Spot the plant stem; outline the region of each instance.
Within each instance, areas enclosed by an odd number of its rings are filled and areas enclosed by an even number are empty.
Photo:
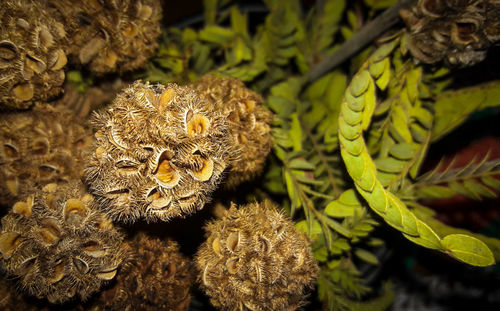
[[[367,24],[357,33],[343,44],[331,55],[325,58],[313,67],[306,76],[306,81],[310,82],[316,80],[342,63],[356,53],[365,46],[370,43],[378,37],[385,31],[394,25],[400,20],[399,13],[400,9],[411,6],[416,0],[400,0],[393,6],[389,8],[372,21]]]

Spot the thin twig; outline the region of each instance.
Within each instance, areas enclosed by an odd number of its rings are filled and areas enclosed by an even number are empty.
[[[314,66],[306,76],[306,81],[310,82],[317,79],[342,63],[356,53],[365,46],[377,38],[385,31],[397,23],[400,19],[399,14],[399,10],[410,6],[417,0],[400,0],[393,6],[384,11],[383,13],[367,24],[358,32],[337,49],[333,54],[325,58],[320,62]]]

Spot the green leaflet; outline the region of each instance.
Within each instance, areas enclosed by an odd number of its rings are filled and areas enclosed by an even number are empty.
[[[355,255],[362,260],[370,264],[374,265],[378,265],[379,263],[378,258],[371,253],[363,249],[359,248],[357,248],[354,252]]]
[[[339,217],[337,218],[345,217],[354,216],[357,209],[361,208],[361,204],[358,200],[353,189],[345,191],[337,200],[331,202],[326,206],[325,211],[326,214],[332,217]]]
[[[484,243],[479,240],[469,236],[462,234],[451,234],[445,237],[444,237],[441,243],[447,252],[451,253],[451,255],[462,261],[472,265],[479,266],[488,266],[494,264],[494,258],[492,253],[488,247]]]
[[[500,80],[490,82],[481,84],[477,86],[455,90],[444,91],[437,96],[434,106],[436,118],[436,123],[432,131],[432,141],[436,141],[451,131],[463,122],[472,112],[489,107],[500,105]]]
[[[414,210],[415,214],[421,219],[427,223],[438,235],[443,236],[454,234],[460,234],[464,235],[471,236],[483,242],[492,250],[495,260],[500,261],[500,240],[495,238],[485,236],[477,233],[473,233],[467,230],[459,228],[455,228],[447,225],[441,222],[434,218],[434,211],[422,206],[416,205]]]
[[[412,186],[419,198],[430,198],[451,197],[458,194],[461,194],[475,200],[480,200],[485,197],[488,198],[493,198],[497,197],[496,191],[500,190],[500,183],[498,179],[500,176],[500,160],[487,161],[488,155],[475,164],[473,160],[468,164],[463,167],[450,169],[453,164],[449,164],[447,168],[441,171],[442,166],[438,165],[435,169],[419,177],[416,183]]]

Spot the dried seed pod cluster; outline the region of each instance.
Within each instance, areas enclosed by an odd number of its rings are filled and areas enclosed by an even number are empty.
[[[0,116],[0,198],[3,204],[11,204],[18,199],[26,185],[35,186],[81,178],[83,174],[84,160],[89,149],[93,138],[89,129],[85,128],[82,121],[74,117],[71,112],[62,108],[56,109],[48,105],[37,105],[31,111],[18,113],[5,113]]]
[[[73,182],[67,185],[48,184],[43,189],[26,196],[26,200],[17,202],[9,213],[1,219],[0,244],[1,262],[4,269],[19,282],[21,287],[38,298],[46,298],[53,303],[60,303],[70,300],[74,297],[85,299],[98,290],[102,284],[114,278],[125,254],[122,247],[123,237],[121,233],[114,229],[111,221],[107,216],[96,209],[93,197],[85,192],[81,182]]]
[[[294,310],[303,305],[306,294],[306,290],[312,288],[319,269],[311,251],[309,242],[306,236],[295,229],[293,221],[287,219],[269,202],[246,205],[238,209],[234,205],[230,208],[224,217],[207,225],[207,241],[202,244],[196,256],[196,265],[200,272],[201,286],[210,297],[212,304],[225,310]]]
[[[206,75],[193,85],[198,92],[207,100],[213,102],[216,108],[228,115],[228,129],[230,133],[233,159],[225,184],[230,188],[232,188],[243,182],[250,180],[262,171],[266,158],[270,151],[272,146],[272,141],[270,131],[270,124],[272,121],[272,113],[262,105],[263,100],[261,96],[254,92],[246,88],[244,84],[239,80],[231,78],[223,78],[210,75]]]
[[[0,11],[0,103],[12,108],[25,109],[32,105],[33,101],[46,100],[60,93],[65,77],[63,69],[67,62],[66,54],[64,50],[66,35],[64,27],[60,22],[53,18],[52,14],[44,7],[44,1],[24,0],[9,0],[1,2]]]
[[[190,287],[194,279],[193,269],[187,258],[180,253],[177,243],[173,240],[154,238],[139,232],[129,244],[132,255],[130,261],[125,264],[117,276],[115,284],[110,288],[103,291],[93,305],[108,310],[125,310],[129,307],[133,310],[176,310],[181,311],[187,309],[191,300]]]
[[[483,60],[489,47],[500,40],[500,0],[479,0],[475,1],[463,0],[419,0],[411,10],[402,10],[401,15],[407,24],[410,33],[408,42],[409,50],[415,58],[425,63],[434,63],[444,60],[453,65],[470,66]]]
[[[132,221],[142,218],[149,220],[166,220],[172,217],[185,216],[203,207],[218,184],[222,173],[228,164],[229,142],[224,114],[216,110],[210,102],[202,101],[192,88],[169,84],[165,86],[144,84],[140,82],[136,82],[117,96],[113,104],[106,111],[94,115],[93,123],[98,130],[96,134],[96,151],[92,154],[85,176],[91,192],[96,195],[105,211],[115,219],[123,221]]]
[[[144,66],[148,58],[152,56],[158,44],[156,40],[161,32],[160,27],[162,15],[161,4],[159,0],[95,0],[91,1],[69,0],[49,0],[50,4],[57,9],[68,30],[69,43],[69,53],[77,62],[88,66],[93,72],[101,73],[132,70]]]

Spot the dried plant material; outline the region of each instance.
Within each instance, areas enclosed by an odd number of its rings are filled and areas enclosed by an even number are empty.
[[[70,82],[66,82],[64,85],[64,96],[55,103],[56,106],[63,106],[67,109],[72,111],[78,118],[87,118],[91,112],[112,102],[112,101],[118,92],[125,87],[125,83],[121,79],[117,79],[110,82],[106,82],[102,83],[97,86],[93,86],[86,88],[83,92],[78,90],[76,85]]]
[[[118,71],[122,72],[139,68],[145,66],[147,61],[154,53],[158,45],[157,40],[161,32],[160,27],[162,15],[161,4],[159,0],[143,0],[139,1],[129,0],[111,1],[113,0],[95,1],[91,3],[74,0],[49,0],[49,3],[57,9],[61,19],[66,25],[70,42],[69,47],[69,53],[74,61],[88,66],[93,72],[102,73]]]
[[[272,146],[272,141],[270,131],[270,124],[272,120],[272,113],[262,105],[263,99],[256,93],[246,88],[242,82],[236,79],[219,77],[210,75],[206,75],[193,85],[200,94],[207,100],[212,102],[219,110],[228,115],[228,128],[231,137],[232,155],[231,166],[227,177],[226,186],[232,188],[245,181],[250,180],[262,172],[266,158],[270,151]],[[197,126],[203,130],[204,124]]]
[[[238,209],[233,205],[222,218],[208,224],[206,228],[207,241],[198,250],[195,261],[200,274],[199,279],[202,287],[210,298],[212,304],[224,310],[294,310],[303,305],[306,294],[306,290],[312,288],[317,276],[318,268],[311,251],[309,242],[306,236],[294,228],[293,222],[282,215],[273,204],[267,201],[262,203],[249,204]]]
[[[192,88],[169,84],[165,86],[144,84],[140,82],[136,82],[117,96],[113,104],[106,110],[94,115],[93,123],[97,131],[95,151],[86,170],[86,180],[92,193],[97,196],[102,208],[117,221],[134,221],[140,218],[148,220],[167,220],[173,217],[184,216],[202,208],[218,184],[229,161],[230,141],[226,125],[226,115],[216,110],[212,103],[202,100]]]
[[[25,0],[3,0],[0,9],[0,103],[10,108],[25,109],[31,106],[34,101],[45,101],[61,93],[65,75],[63,69],[67,62],[67,58],[64,49],[67,41],[63,25],[54,17],[52,11],[46,7],[45,1]]]
[[[26,311],[48,311],[51,309],[47,306],[41,301],[32,297],[27,296],[23,293],[17,290],[16,289],[15,282],[12,280],[8,280],[5,275],[0,275],[0,309],[3,311],[17,311],[21,310]]]
[[[425,63],[434,63],[444,60],[451,65],[470,66],[481,61],[486,57],[487,49],[492,45],[498,42],[500,38],[500,3],[495,0],[480,0],[476,1],[458,0],[419,0],[411,10],[402,10],[401,15],[408,27],[410,34],[408,44],[410,51],[415,58]]]
[[[0,244],[0,262],[10,277],[15,278],[21,288],[38,298],[45,298],[52,303],[62,303],[77,297],[85,300],[105,283],[114,277],[126,254],[122,244],[123,235],[112,227],[100,228],[100,223],[108,223],[108,217],[97,210],[93,199],[86,194],[82,182],[73,181],[67,185],[50,184],[42,189],[33,189],[32,193],[22,203],[31,204],[31,214],[27,215],[22,209],[14,209],[1,219]]]
[[[55,108],[48,105],[37,105],[31,111],[20,113],[5,113],[0,116],[0,197],[3,203],[11,205],[22,195],[22,190],[31,187],[41,186],[54,182],[66,182],[75,178],[81,178],[83,174],[84,159],[91,145],[92,139],[91,131],[84,126],[83,121],[73,116],[72,112],[63,107]]]
[[[188,259],[179,252],[179,248],[176,242],[166,239],[153,238],[139,232],[128,244],[131,259],[125,264],[116,277],[116,282],[109,288],[102,291],[95,300],[91,302],[90,308],[110,310],[125,310],[129,308],[133,310],[187,310],[191,300],[190,287],[195,278],[192,267]]]

